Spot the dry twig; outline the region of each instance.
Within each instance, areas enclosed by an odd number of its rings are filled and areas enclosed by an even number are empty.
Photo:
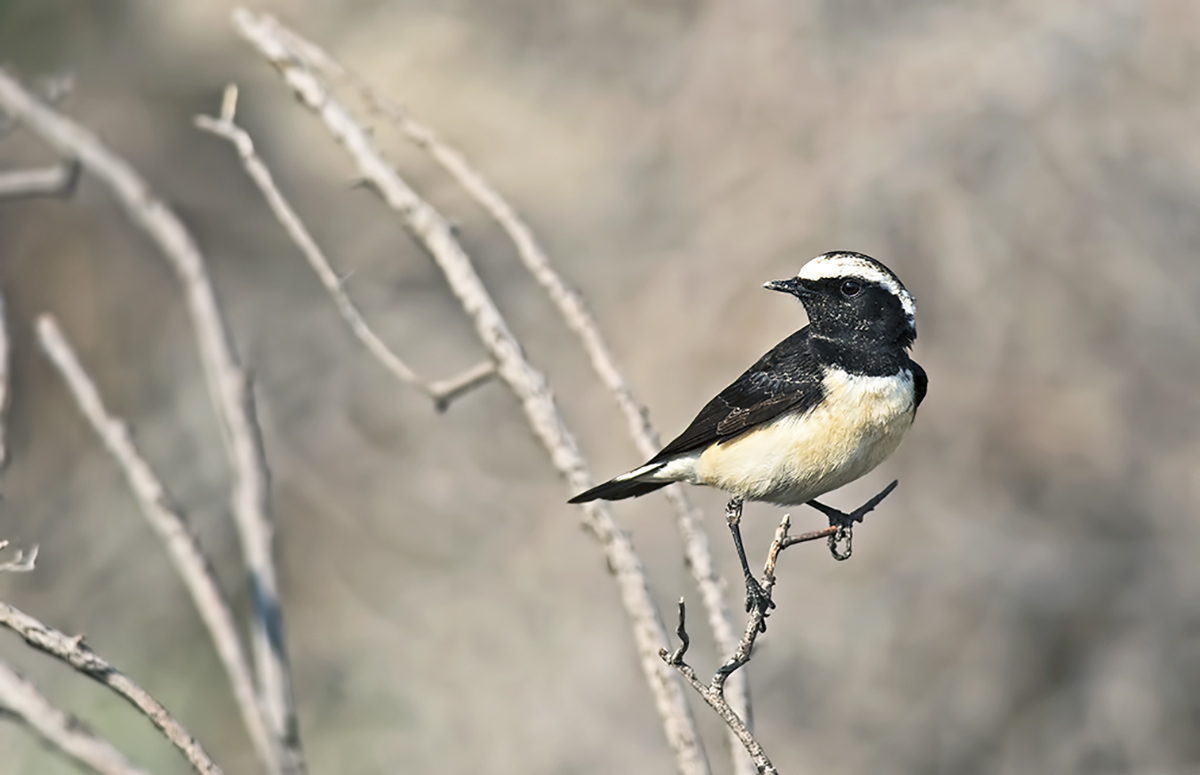
[[[40,197],[70,197],[74,192],[80,176],[81,166],[77,160],[71,159],[46,167],[9,171],[0,173],[0,201]]]
[[[639,453],[645,458],[653,457],[661,447],[660,435],[650,419],[647,407],[640,401],[618,365],[616,358],[581,295],[558,273],[527,223],[502,195],[458,150],[447,143],[431,128],[415,119],[410,112],[379,94],[365,80],[345,68],[319,46],[279,24],[291,44],[291,50],[309,66],[331,76],[349,79],[372,109],[394,123],[412,143],[427,151],[504,230],[517,250],[520,260],[545,291],[567,324],[578,337],[598,377],[613,396]],[[683,541],[686,563],[698,588],[718,652],[731,654],[737,643],[731,612],[725,598],[723,582],[713,560],[709,538],[701,516],[681,486],[671,486],[664,491],[676,515],[676,525]],[[742,675],[734,678],[727,690],[731,704],[741,717],[751,719],[749,684]],[[738,757],[734,767],[745,772],[747,762]]]
[[[333,299],[337,309],[353,333],[374,357],[398,380],[425,393],[439,411],[444,411],[452,401],[491,378],[495,372],[493,363],[485,361],[449,379],[432,382],[422,379],[375,334],[344,290],[344,284],[298,215],[279,190],[270,171],[257,154],[252,139],[246,131],[234,123],[237,97],[237,87],[231,84],[226,90],[220,117],[196,116],[194,122],[198,128],[229,141],[236,149],[244,168],[258,188],[277,219],[308,261]]]
[[[132,704],[156,726],[186,758],[197,772],[203,775],[221,775],[221,770],[188,731],[159,703],[143,689],[91,650],[83,641],[83,636],[69,637],[5,603],[0,602],[0,624],[18,634],[33,648],[62,660],[84,675],[111,689]]]
[[[297,52],[288,46],[289,38],[274,20],[240,8],[234,11],[235,26],[279,71],[301,102],[319,115],[333,135],[350,153],[363,177],[370,182],[443,271],[451,289],[473,321],[480,338],[496,363],[498,377],[515,393],[533,431],[574,492],[590,486],[592,480],[572,435],[565,425],[543,375],[530,365],[446,220],[407,185],[379,153],[369,135],[327,91],[321,82],[299,62]],[[674,673],[656,655],[666,637],[665,627],[648,591],[644,570],[627,535],[620,528],[605,505],[595,502],[584,505],[585,524],[602,544],[631,621],[640,662],[654,698],[681,773],[708,773],[709,769],[689,706]]]
[[[7,311],[4,297],[0,293],[0,469],[4,468],[8,462],[7,443],[7,415],[11,397],[10,383],[11,349],[7,320]]]
[[[146,771],[136,766],[106,740],[96,735],[78,719],[58,708],[30,682],[18,673],[4,661],[0,661],[0,709],[29,726],[48,744],[65,753],[77,762],[102,775],[150,775]]]
[[[40,548],[36,545],[27,553],[23,550],[17,550],[13,559],[0,564],[0,572],[28,572],[35,569],[37,556]],[[0,550],[6,549],[10,543],[6,539],[0,542]]]
[[[42,104],[7,73],[0,71],[0,106],[62,154],[79,160],[85,170],[109,188],[132,222],[152,240],[178,276],[191,317],[209,391],[218,418],[234,478],[233,512],[250,578],[254,608],[252,631],[259,690],[274,741],[282,756],[284,773],[300,773],[304,770],[286,655],[282,615],[273,555],[273,527],[270,508],[268,472],[260,429],[257,424],[251,385],[236,356],[234,344],[202,256],[189,232],[170,208],[152,192],[135,170],[83,127]]]
[[[749,613],[742,638],[733,654],[717,671],[707,684],[700,680],[695,670],[683,660],[691,642],[686,629],[686,608],[682,598],[678,606],[678,623],[676,632],[682,644],[674,651],[661,649],[660,656],[665,663],[673,665],[721,718],[745,748],[759,773],[778,775],[777,771],[743,719],[733,709],[725,696],[726,682],[750,660],[758,635],[765,631],[766,607],[754,606]],[[785,514],[777,528],[766,559],[760,585],[768,600],[776,581],[775,570],[779,554],[788,547],[828,537],[835,558],[840,558],[835,540],[847,534],[848,526],[860,521],[896,488],[898,482],[893,481],[861,507],[848,514],[813,501],[808,504],[828,516],[831,523],[829,528],[789,537],[790,515]]]
[[[44,315],[37,320],[36,330],[42,348],[61,374],[81,410],[121,468],[150,526],[162,541],[212,638],[218,655],[225,669],[246,728],[260,758],[272,773],[280,772],[262,709],[259,704],[249,663],[241,643],[233,615],[198,539],[134,444],[127,425],[107,413],[98,391],[52,317]]]

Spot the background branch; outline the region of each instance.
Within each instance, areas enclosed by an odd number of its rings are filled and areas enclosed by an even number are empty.
[[[375,334],[344,290],[343,283],[301,219],[279,190],[270,171],[257,154],[252,139],[246,131],[234,123],[237,98],[237,86],[230,85],[226,90],[220,117],[198,116],[194,118],[195,125],[202,130],[227,140],[235,147],[244,168],[263,196],[276,218],[305,257],[332,298],[338,311],[353,333],[374,357],[398,380],[425,393],[439,411],[445,410],[454,399],[470,391],[492,377],[496,369],[490,361],[485,361],[449,379],[431,382],[421,378]]]
[[[83,644],[83,636],[69,637],[5,603],[0,602],[0,624],[23,637],[31,647],[62,660],[84,675],[111,689],[129,702],[151,721],[185,757],[196,771],[204,775],[220,775],[221,771],[200,744],[170,713],[147,692]]]
[[[0,173],[0,201],[39,197],[70,197],[74,192],[80,176],[81,166],[77,160],[70,159],[60,163],[45,167],[8,171]]]
[[[122,470],[146,520],[160,539],[211,636],[219,658],[225,670],[248,733],[261,760],[270,772],[279,773],[282,765],[268,732],[262,708],[259,704],[248,660],[242,647],[232,613],[199,541],[151,468],[140,454],[125,423],[107,413],[98,391],[52,317],[44,315],[37,320],[36,331],[41,347],[60,373],[81,410]]]
[[[639,400],[582,296],[557,271],[532,230],[516,210],[459,150],[445,142],[432,128],[414,118],[410,111],[384,97],[359,76],[345,68],[322,48],[279,22],[275,23],[292,45],[290,50],[308,66],[334,77],[346,78],[355,86],[372,110],[393,122],[412,143],[427,151],[502,228],[512,242],[523,265],[545,291],[570,329],[576,334],[598,378],[610,392],[626,422],[627,429],[640,455],[649,460],[662,447],[659,433],[651,421],[647,407]],[[681,536],[687,565],[698,589],[718,653],[729,655],[738,645],[731,612],[724,593],[725,587],[713,559],[709,538],[698,510],[693,505],[682,486],[670,486],[664,492],[676,515],[676,526]],[[731,705],[752,726],[749,684],[744,675],[735,676],[727,690]],[[749,760],[735,756],[735,770],[741,773],[752,771]]]
[[[532,430],[573,492],[591,486],[592,480],[573,437],[565,425],[543,375],[530,365],[446,220],[408,186],[378,152],[369,136],[309,70],[303,68],[273,19],[239,8],[234,11],[235,26],[280,72],[300,101],[319,115],[333,135],[347,149],[364,178],[371,182],[444,273],[451,289],[475,325],[477,333],[496,363],[498,377],[516,394]],[[664,624],[650,596],[644,570],[627,535],[620,529],[605,504],[595,502],[584,505],[584,524],[600,540],[631,623],[642,669],[651,689],[680,772],[698,775],[709,771],[692,714],[675,673],[656,656],[667,637]]]
[[[232,509],[250,579],[254,609],[252,632],[259,689],[275,744],[280,747],[286,773],[304,772],[287,661],[281,608],[273,554],[273,525],[271,521],[268,474],[260,430],[256,421],[251,385],[236,356],[233,341],[200,252],[189,232],[169,207],[153,193],[136,171],[99,141],[93,133],[42,104],[7,73],[0,71],[0,106],[65,156],[77,158],[85,170],[107,186],[132,222],[153,241],[182,284],[208,386],[222,432],[234,479]]]
[[[4,661],[0,659],[0,709],[27,725],[41,737],[49,746],[62,752],[80,764],[102,775],[150,775],[146,771],[133,764],[117,749],[104,739],[96,735],[78,719],[57,707],[30,682]]]

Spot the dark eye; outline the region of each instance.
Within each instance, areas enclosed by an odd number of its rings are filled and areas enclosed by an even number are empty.
[[[840,289],[841,294],[848,298],[858,295],[862,289],[862,284],[854,280],[846,280],[841,284]]]

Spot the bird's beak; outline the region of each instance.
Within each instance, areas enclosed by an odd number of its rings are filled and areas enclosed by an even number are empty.
[[[770,290],[788,293],[799,298],[809,295],[811,292],[800,284],[796,278],[791,278],[784,280],[775,280],[764,283],[763,287]]]

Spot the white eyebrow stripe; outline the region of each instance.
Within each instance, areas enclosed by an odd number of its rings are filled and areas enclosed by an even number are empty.
[[[798,279],[812,281],[831,278],[852,277],[866,281],[876,283],[898,297],[905,314],[910,318],[915,318],[915,301],[911,294],[900,284],[896,277],[873,262],[858,256],[844,253],[828,253],[812,259],[803,266],[797,275]]]

